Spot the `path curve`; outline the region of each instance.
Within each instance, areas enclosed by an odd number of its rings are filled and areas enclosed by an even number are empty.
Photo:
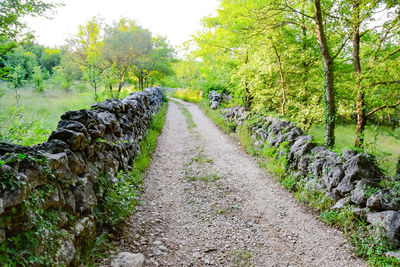
[[[363,259],[357,258],[341,232],[328,226],[317,220],[314,215],[301,205],[269,175],[258,167],[257,163],[243,151],[234,140],[227,136],[212,123],[197,105],[181,102],[188,108],[196,125],[192,130],[187,128],[185,119],[178,105],[170,101],[164,129],[158,140],[158,145],[144,182],[143,202],[136,212],[127,222],[116,252],[125,251],[144,254],[146,258],[146,266],[367,266]]]

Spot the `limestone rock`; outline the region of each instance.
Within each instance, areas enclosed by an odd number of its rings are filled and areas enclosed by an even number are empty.
[[[135,254],[127,252],[120,252],[116,257],[111,264],[112,267],[143,267],[145,259],[144,255],[139,253]]]
[[[350,203],[350,197],[348,196],[343,198],[342,198],[337,201],[335,205],[330,209],[332,210],[340,210],[344,208],[344,206]]]
[[[400,199],[398,195],[395,190],[389,189],[382,189],[369,197],[366,203],[367,208],[377,211],[392,210],[399,210],[400,208]]]
[[[373,212],[367,213],[367,221],[376,227],[381,227],[386,235],[397,244],[399,244],[400,228],[400,213],[396,211],[391,210],[389,211],[377,212]]]
[[[351,202],[355,204],[362,207],[365,207],[366,201],[366,192],[367,186],[373,186],[376,184],[370,183],[372,182],[366,179],[361,179],[363,180],[358,181],[356,185],[354,190],[351,193]]]
[[[74,197],[75,199],[76,211],[80,212],[82,214],[89,211],[97,204],[97,200],[93,187],[92,183],[86,179],[83,179],[81,182],[82,184],[76,187],[76,188],[73,192]]]

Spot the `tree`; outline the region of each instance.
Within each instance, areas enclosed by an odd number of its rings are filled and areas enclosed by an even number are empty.
[[[58,5],[47,3],[43,1],[33,0],[3,0],[0,6],[0,39],[12,39],[16,37],[19,33],[26,25],[22,20],[23,17],[28,15],[35,16],[41,16],[45,15],[47,11],[53,9]]]
[[[119,22],[107,27],[105,31],[104,44],[101,50],[103,58],[107,67],[114,67],[118,78],[118,93],[120,92],[129,74],[135,71],[139,79],[139,87],[143,90],[143,82],[144,76],[143,69],[148,59],[148,56],[152,49],[152,38],[151,34],[148,30],[144,29],[137,25],[132,20],[122,19]]]
[[[391,61],[398,59],[398,53],[400,52],[399,41],[395,34],[400,28],[399,16],[400,12],[399,5],[394,1],[388,1],[372,0],[368,1],[352,0],[352,8],[350,21],[352,34],[352,42],[353,46],[352,57],[354,68],[354,76],[357,94],[356,103],[357,114],[356,123],[356,133],[355,146],[361,148],[364,142],[364,132],[368,118],[372,116],[377,112],[384,109],[395,108],[400,105],[400,100],[397,94],[397,100],[388,102],[386,98],[379,106],[372,108],[367,114],[365,99],[369,88],[373,87],[375,90],[382,86],[389,87],[400,83],[400,76],[395,74],[399,71],[399,65]],[[387,11],[386,17],[381,24],[373,20],[373,15],[381,10]],[[361,46],[367,44],[362,41],[362,37],[368,42],[368,46],[372,43],[374,47],[368,49],[370,52],[360,54]],[[376,67],[382,65],[383,62],[387,73],[391,73],[389,76],[380,74]],[[367,75],[363,75],[361,66],[365,64]],[[361,25],[364,29],[364,33],[360,33]],[[389,97],[386,92],[385,97]],[[372,35],[376,37],[371,39]]]
[[[90,84],[94,89],[95,98],[97,99],[97,89],[100,84],[102,73],[106,67],[102,57],[101,50],[104,44],[102,35],[103,27],[103,20],[98,17],[94,17],[88,21],[86,25],[80,26],[78,34],[75,38],[68,40],[67,52],[69,57],[81,67]]]

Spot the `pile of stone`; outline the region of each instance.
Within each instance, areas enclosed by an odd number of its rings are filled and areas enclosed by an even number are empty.
[[[219,105],[222,101],[223,100],[222,95],[222,94],[215,91],[210,91],[208,95],[208,98],[210,102],[210,108],[215,110],[216,109],[217,109]]]
[[[291,123],[272,117],[264,117],[251,128],[256,146],[264,142],[278,149],[284,141],[286,149],[281,151],[286,157],[290,170],[295,173],[295,177],[305,177],[307,190],[315,190],[335,200],[336,204],[333,209],[341,209],[348,204],[353,207],[353,213],[361,219],[365,220],[375,227],[383,230],[396,244],[400,245],[400,194],[392,189],[380,187],[380,182],[385,177],[369,155],[351,150],[345,150],[338,154],[322,146],[317,145],[313,140],[312,136],[305,135],[302,130]],[[243,116],[231,109],[225,112],[225,117],[231,121],[237,118],[237,123],[243,123]],[[242,108],[236,110],[242,111]]]
[[[234,122],[238,124],[239,126],[242,125],[246,118],[249,113],[245,108],[241,106],[238,106],[236,107],[225,108],[220,111],[220,112],[225,121],[232,122],[230,123]]]
[[[29,196],[50,185],[52,189],[41,197],[45,198],[37,204],[39,209],[56,213],[58,220],[57,227],[63,235],[61,244],[57,253],[57,264],[62,265],[71,264],[90,238],[96,233],[96,222],[92,212],[100,200],[105,197],[102,191],[95,193],[101,176],[115,182],[120,171],[129,169],[136,155],[140,153],[139,144],[146,135],[146,131],[152,117],[160,108],[162,104],[163,93],[160,87],[146,88],[143,92],[132,93],[124,99],[118,100],[111,100],[93,105],[89,110],[70,111],[62,115],[57,128],[51,135],[46,143],[31,147],[0,143],[0,204],[0,243],[17,233],[28,231],[34,227],[33,214],[25,213],[23,206],[30,201]],[[43,244],[39,244],[38,254],[46,252],[46,239]],[[52,238],[50,230],[48,239]]]

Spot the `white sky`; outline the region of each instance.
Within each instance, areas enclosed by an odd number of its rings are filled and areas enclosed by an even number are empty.
[[[190,39],[200,28],[200,20],[205,16],[214,15],[218,4],[218,0],[63,0],[65,5],[57,8],[56,13],[51,20],[39,17],[35,18],[27,18],[26,20],[30,29],[34,31],[38,43],[52,47],[62,45],[67,37],[77,33],[78,25],[83,25],[94,16],[100,16],[104,18],[106,23],[110,23],[124,17],[135,20],[139,25],[150,30],[155,35],[161,35],[166,36],[173,46],[180,46],[184,42]],[[61,0],[54,0],[45,2],[61,3]]]

